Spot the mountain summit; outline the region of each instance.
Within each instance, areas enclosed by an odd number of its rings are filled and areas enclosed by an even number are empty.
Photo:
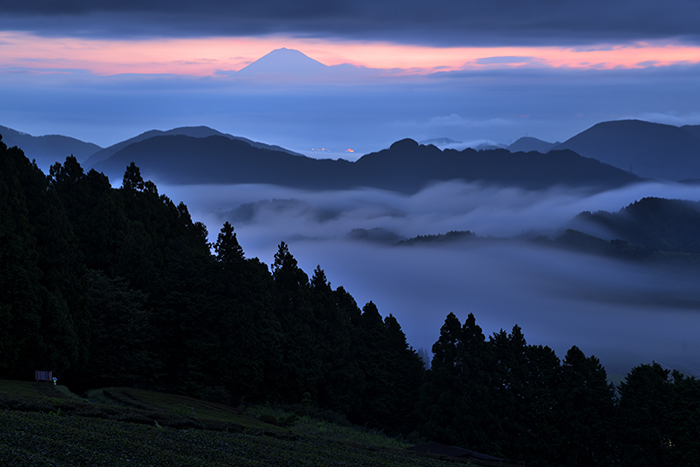
[[[329,67],[309,57],[297,50],[284,48],[280,48],[272,51],[259,59],[243,68],[236,73],[237,76],[282,75],[305,76],[311,75],[327,71]]]

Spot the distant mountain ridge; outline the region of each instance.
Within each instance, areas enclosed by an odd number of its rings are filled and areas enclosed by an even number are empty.
[[[619,120],[599,123],[556,146],[552,149],[569,149],[585,157],[591,157],[624,170],[628,170],[643,177],[676,181],[689,178],[700,178],[700,139],[698,126],[679,127],[636,120]]]
[[[22,149],[29,160],[35,159],[38,166],[48,172],[46,169],[58,161],[62,162],[71,154],[75,156],[78,161],[82,163],[92,154],[101,149],[98,145],[81,141],[75,138],[59,135],[53,135],[35,136],[12,129],[4,126],[0,126],[0,135],[2,135],[2,141],[9,147],[17,146]]]
[[[262,143],[220,132],[206,126],[182,127],[165,131],[152,130],[106,148],[61,135],[33,136],[5,127],[0,127],[4,142],[9,146],[19,146],[44,169],[72,154],[86,167],[104,171],[113,178],[120,178],[126,165],[133,159],[148,172],[166,177],[174,183],[228,183],[268,183],[317,189],[340,189],[358,186],[367,186],[413,193],[432,181],[457,179],[537,189],[555,184],[615,186],[644,178],[667,180],[700,180],[700,125],[673,126],[635,120],[622,120],[599,123],[562,143],[551,143],[530,137],[520,138],[505,149],[478,146],[476,150],[437,149],[433,144],[420,145],[411,139],[387,149],[365,155],[355,162],[311,159],[281,147]],[[244,143],[227,148],[225,143],[186,141],[185,146],[190,152],[185,154],[168,139],[152,141],[144,146],[138,144],[165,136],[182,136],[200,140],[216,137]],[[279,53],[309,65],[329,68],[294,50],[280,49]],[[424,143],[455,143],[447,138],[438,138]],[[187,169],[168,167],[174,161]],[[402,155],[388,160],[388,153]],[[577,173],[570,172],[572,167],[584,170]],[[613,167],[627,175],[610,172]],[[205,166],[199,167],[192,157]],[[549,153],[558,157],[542,157]],[[603,162],[596,166],[591,160]],[[163,153],[170,153],[172,157],[164,157]]]
[[[134,160],[145,177],[176,184],[239,184],[246,183],[269,184],[317,190],[330,190],[369,187],[413,194],[433,182],[456,180],[471,181],[530,189],[540,189],[558,185],[583,186],[601,189],[621,186],[640,181],[638,177],[595,160],[584,158],[570,151],[553,151],[548,154],[532,153],[511,153],[504,149],[484,151],[441,149],[431,145],[423,146],[410,139],[398,141],[385,150],[365,155],[355,162],[343,160],[319,160],[271,149],[255,147],[243,141],[215,135],[204,138],[196,138],[184,135],[160,135],[125,146],[108,159],[94,165],[95,170],[103,171],[112,178],[122,176],[127,165]]]
[[[471,181],[530,189],[541,189],[557,185],[584,186],[599,188],[610,188],[640,181],[638,177],[592,159],[583,158],[571,151],[554,151],[547,154],[535,153],[512,153],[505,149],[497,149],[477,151],[470,148],[460,151],[452,149],[441,150],[433,146],[421,146],[410,138],[393,143],[389,149],[365,155],[355,163],[363,173],[366,186],[379,186],[397,191],[416,191],[432,181],[460,180]]]
[[[211,136],[220,136],[235,140],[239,140],[247,143],[254,147],[265,149],[271,149],[298,155],[298,154],[278,146],[256,142],[243,137],[239,137],[223,133],[205,126],[196,126],[194,127],[180,127],[165,131],[157,130],[151,130],[129,139],[113,145],[96,152],[89,157],[85,162],[86,167],[94,167],[99,163],[111,157],[119,151],[131,145],[157,136],[172,135],[182,135],[197,138],[203,138]]]
[[[292,182],[297,179],[293,174],[319,174],[319,170],[310,170],[316,167],[322,167],[320,174],[328,161],[321,161],[279,150],[256,147],[244,141],[219,135],[197,138],[185,135],[158,135],[129,145],[119,150],[109,158],[96,164],[94,168],[107,174],[110,178],[121,177],[127,165],[134,160],[146,177],[154,177],[167,182],[178,184],[214,184],[263,183],[296,186]],[[312,189],[320,187],[309,177],[304,177],[303,181],[311,184]]]
[[[512,152],[531,152],[533,151],[543,153],[547,152],[561,143],[551,143],[533,137],[525,136],[527,137],[522,137],[507,147],[508,150]]]

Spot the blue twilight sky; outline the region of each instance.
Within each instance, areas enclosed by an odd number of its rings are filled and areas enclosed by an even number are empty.
[[[673,124],[700,124],[700,4],[697,0],[647,1],[407,1],[234,1],[166,2],[154,0],[93,2],[88,0],[10,2],[0,1],[0,124],[35,135],[58,133],[107,146],[148,130],[198,124],[316,156],[353,159],[408,136],[417,140],[446,137],[472,145],[484,140],[507,144],[526,134],[550,141],[564,140],[602,120],[634,118]],[[238,71],[271,51],[283,47],[298,50],[328,67],[293,69],[279,57],[256,71]]]

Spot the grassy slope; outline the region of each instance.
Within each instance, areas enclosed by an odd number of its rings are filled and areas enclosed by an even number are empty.
[[[303,466],[436,466],[455,465],[437,459],[420,457],[406,450],[348,443],[320,436],[301,436],[292,430],[265,424],[232,408],[176,396],[133,389],[110,389],[115,404],[87,403],[61,392],[50,384],[6,381],[0,380],[0,465],[25,466],[120,466],[125,465],[176,466],[280,465]]]

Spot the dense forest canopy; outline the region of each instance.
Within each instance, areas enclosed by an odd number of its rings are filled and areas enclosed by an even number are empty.
[[[233,404],[245,402],[296,403],[306,401],[345,416],[351,422],[418,439],[428,439],[539,465],[697,465],[700,453],[700,382],[654,364],[635,367],[617,388],[611,385],[600,362],[573,346],[561,361],[549,347],[528,345],[519,326],[486,337],[471,313],[464,323],[449,313],[434,345],[430,369],[408,342],[396,318],[382,316],[372,301],[360,307],[343,287],[333,288],[319,265],[310,278],[298,265],[288,246],[282,241],[270,267],[255,258],[247,258],[232,225],[224,223],[213,245],[208,243],[206,226],[192,219],[185,204],[176,205],[151,182],[143,179],[135,163],[127,166],[120,189],[113,188],[106,176],[93,170],[86,173],[72,155],[45,175],[17,149],[0,144],[0,378],[31,379],[35,369],[52,370],[75,391],[115,385],[148,387]]]

